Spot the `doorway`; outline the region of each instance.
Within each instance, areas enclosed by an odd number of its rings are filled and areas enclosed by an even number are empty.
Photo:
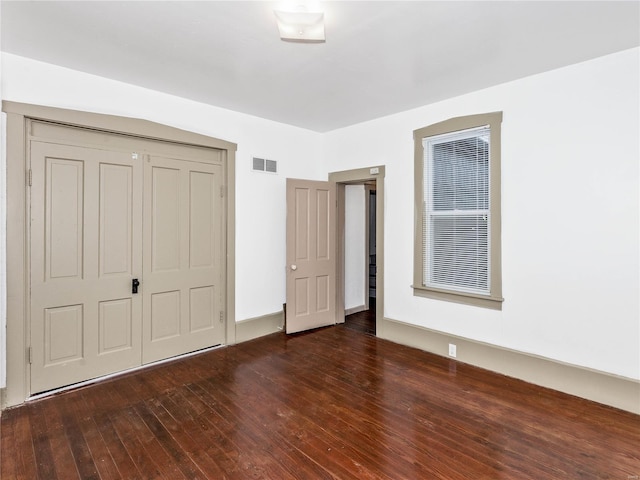
[[[345,188],[345,327],[363,333],[375,336],[376,262],[376,197],[375,182],[368,182],[359,184],[348,184]]]
[[[336,323],[345,323],[345,314],[354,314],[364,318],[357,320],[363,322],[364,328],[368,328],[370,334],[380,335],[384,310],[384,185],[385,166],[375,166],[361,169],[329,173],[329,182],[336,182],[336,193],[338,210],[336,227],[337,237]],[[348,256],[350,251],[349,244],[354,241],[359,244],[362,255],[361,267],[357,273],[362,279],[362,305],[355,305],[355,311],[351,310],[353,300],[347,296],[350,279],[347,273],[347,263],[354,264]],[[348,224],[350,215],[347,211],[348,198],[348,187],[356,186],[362,194],[360,216],[364,218],[363,236],[354,240]],[[357,317],[351,317],[355,322]]]

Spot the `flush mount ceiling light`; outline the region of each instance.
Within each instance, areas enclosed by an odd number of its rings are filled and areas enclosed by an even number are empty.
[[[290,11],[274,10],[278,26],[281,39],[287,41],[291,41],[313,43],[318,43],[325,42],[324,19],[324,13],[320,12],[310,12],[304,7],[298,7],[298,11]]]

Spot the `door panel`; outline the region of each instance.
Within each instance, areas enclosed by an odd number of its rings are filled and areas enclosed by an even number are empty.
[[[141,298],[131,294],[131,277],[142,272],[142,207],[142,167],[126,153],[32,141],[30,145],[33,177],[31,190],[31,393],[37,393],[139,365],[141,361]]]
[[[223,225],[221,189],[222,183],[222,165],[151,155],[145,163],[145,262],[143,290],[143,364],[222,343],[224,339],[222,303],[223,247]]]
[[[131,240],[132,236],[132,217],[133,207],[131,203],[134,197],[133,186],[133,166],[124,165],[100,164],[100,223],[101,227],[99,245],[100,267],[99,273],[101,277],[110,276],[126,276],[133,277],[132,265],[133,247]]]
[[[175,291],[158,293],[151,293],[151,307],[150,318],[152,319],[151,326],[151,342],[155,342],[166,339],[177,337],[180,333],[180,296],[181,292],[178,290]],[[145,282],[146,286],[149,283]]]
[[[214,267],[214,253],[216,226],[212,220],[215,214],[214,209],[216,185],[216,176],[211,173],[196,171],[189,172],[190,211],[189,226],[190,230],[189,263],[191,268]]]
[[[213,286],[190,288],[190,313],[189,332],[194,333],[212,328],[215,326],[214,322],[215,318],[215,291]]]
[[[152,272],[173,271],[180,269],[180,228],[185,222],[179,218],[181,212],[179,195],[180,191],[180,170],[173,168],[163,168],[155,166],[151,169],[151,223],[152,227],[151,242],[152,257],[151,258]]]
[[[45,309],[45,342],[44,346],[45,352],[44,360],[45,368],[57,364],[83,359],[83,326],[84,320],[83,309],[83,305],[72,305]]]
[[[107,353],[129,349],[133,347],[131,334],[133,326],[132,320],[132,300],[130,299],[120,299],[100,302],[99,307],[99,355]]]
[[[45,245],[47,262],[46,276],[48,280],[63,278],[81,278],[83,255],[82,247],[83,241],[83,218],[84,197],[83,186],[84,176],[84,161],[47,157],[45,161],[46,179],[45,231],[46,241]]]
[[[307,180],[287,179],[287,310],[286,332],[290,333],[335,324],[336,267],[335,250],[335,184]]]

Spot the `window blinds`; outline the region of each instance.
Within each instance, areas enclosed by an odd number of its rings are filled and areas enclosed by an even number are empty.
[[[489,262],[490,243],[489,164],[490,130],[489,126],[426,138],[423,141],[424,151],[424,216],[423,220],[424,286],[488,295],[490,291]]]

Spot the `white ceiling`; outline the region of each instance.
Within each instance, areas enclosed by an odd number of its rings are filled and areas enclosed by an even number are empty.
[[[326,44],[305,44],[280,41],[273,11],[281,2],[199,2],[111,1],[107,2],[1,1],[1,49],[6,52],[110,78],[264,118],[322,132],[417,107],[471,91],[640,45],[640,1],[431,1],[385,2],[379,1],[321,2],[325,12]]]

